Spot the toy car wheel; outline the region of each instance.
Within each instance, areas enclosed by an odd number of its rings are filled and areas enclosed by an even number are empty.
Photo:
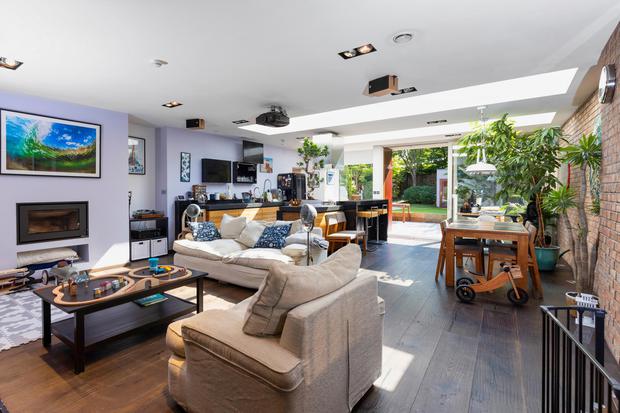
[[[472,302],[475,298],[476,294],[474,290],[468,285],[462,285],[458,287],[457,286],[456,293],[457,297],[463,302]]]
[[[471,279],[467,277],[461,277],[463,278],[459,278],[456,282],[456,285],[457,287],[463,285],[470,285],[474,283],[475,282]]]
[[[42,276],[41,281],[44,285],[47,285],[50,279],[49,274],[47,270],[43,270],[42,272]]]
[[[526,304],[529,299],[529,296],[527,292],[521,288],[517,287],[518,292],[519,294],[519,298],[517,299],[515,292],[515,290],[511,288],[507,293],[507,297],[509,301],[518,306]]]

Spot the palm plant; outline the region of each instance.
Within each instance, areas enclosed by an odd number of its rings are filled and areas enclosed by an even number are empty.
[[[564,155],[564,161],[579,168],[581,173],[580,188],[578,194],[573,196],[573,204],[568,207],[577,209],[578,222],[576,228],[572,226],[567,216],[564,221],[572,241],[575,277],[578,291],[592,291],[598,246],[598,232],[591,251],[588,247],[588,235],[589,231],[586,211],[587,179],[588,174],[599,170],[601,162],[601,145],[597,136],[593,134],[586,135],[584,134],[576,144],[570,144],[561,149]],[[576,230],[576,240],[574,239],[573,230]]]

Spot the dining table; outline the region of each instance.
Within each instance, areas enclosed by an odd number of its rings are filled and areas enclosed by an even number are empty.
[[[517,286],[527,291],[528,289],[528,270],[530,249],[529,240],[529,234],[526,228],[520,223],[492,221],[481,221],[473,219],[459,218],[447,224],[445,234],[446,240],[446,256],[445,285],[448,287],[453,287],[455,283],[455,264],[454,260],[455,254],[455,238],[471,238],[485,240],[493,240],[512,241],[516,243],[517,251],[517,262],[524,276],[515,280]],[[534,289],[538,296],[542,296],[542,287],[540,278],[532,274]]]

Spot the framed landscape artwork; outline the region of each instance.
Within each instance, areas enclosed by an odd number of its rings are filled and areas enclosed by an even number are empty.
[[[191,170],[191,153],[181,152],[180,155],[180,182],[190,182]]]
[[[130,136],[128,140],[128,170],[129,174],[145,175],[145,165],[146,161],[145,156],[145,139],[137,137],[132,137]]]
[[[20,112],[0,109],[0,173],[16,175],[51,176],[100,178],[101,152],[101,125]]]

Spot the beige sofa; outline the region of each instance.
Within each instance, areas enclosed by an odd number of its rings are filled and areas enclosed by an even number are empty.
[[[252,297],[238,304],[230,310],[211,310],[171,324],[167,334],[167,345],[173,353],[169,360],[169,391],[173,398],[189,412],[349,412],[380,375],[381,367],[383,316],[383,301],[377,296],[377,278],[361,269],[358,276],[347,284],[333,292],[292,309],[287,315],[281,336],[259,337],[245,334],[242,330],[246,311]]]
[[[275,262],[288,263],[298,265],[306,265],[306,233],[298,233],[292,228],[285,248],[280,249],[266,248],[249,248],[237,239],[227,238],[218,239],[213,241],[195,241],[191,238],[191,234],[183,234],[183,238],[175,241],[173,245],[175,265],[181,266],[206,272],[210,278],[249,288],[257,289],[269,271],[270,266]],[[311,247],[310,252],[313,264],[318,264],[327,258],[327,250],[316,247]],[[322,230],[318,228],[313,231],[313,236],[322,238]]]

